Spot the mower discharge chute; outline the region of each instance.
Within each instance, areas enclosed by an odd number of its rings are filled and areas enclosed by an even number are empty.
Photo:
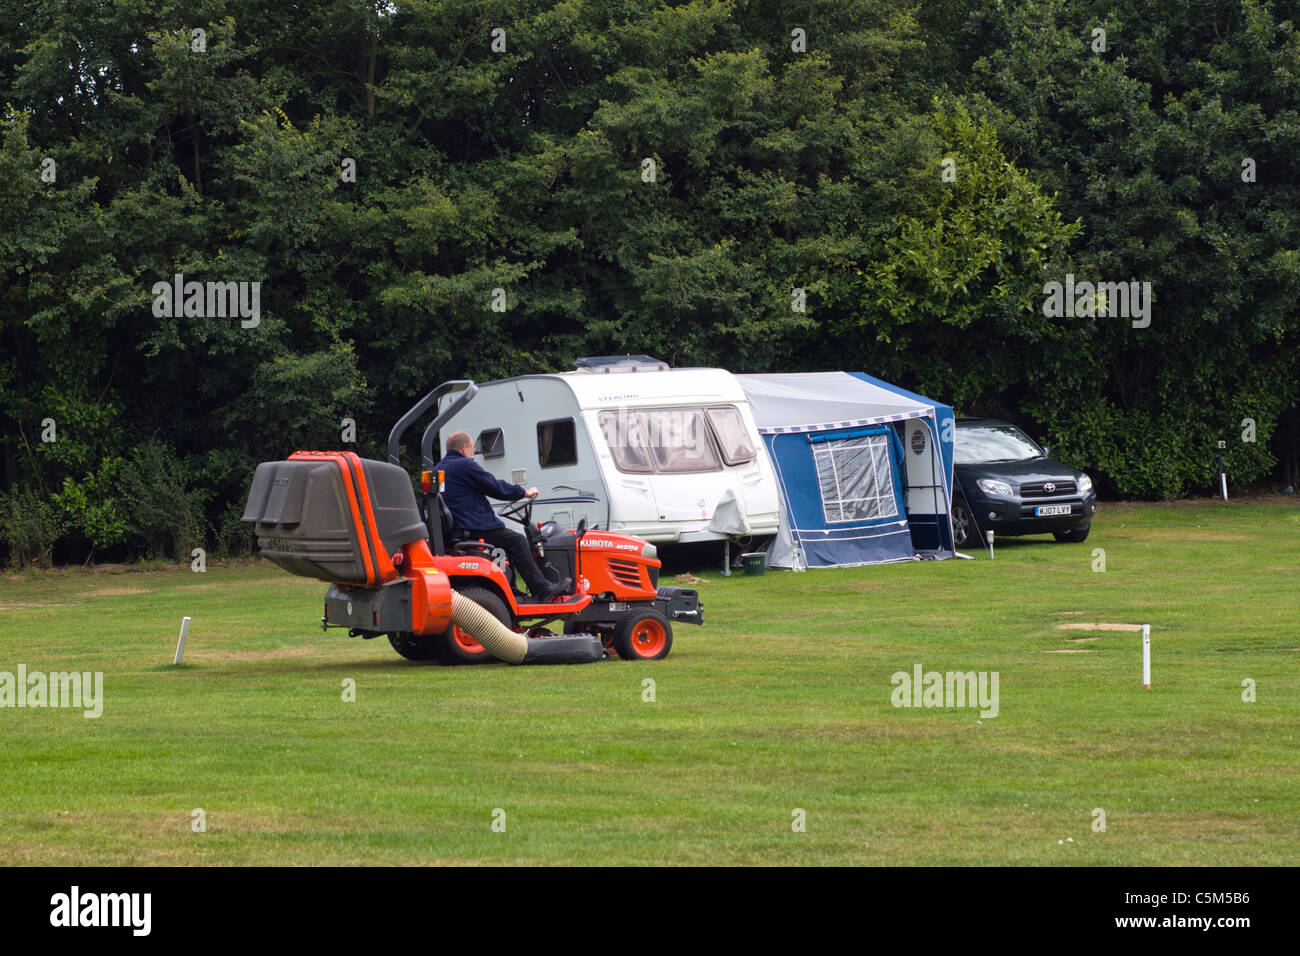
[[[389,463],[363,459],[351,452],[298,451],[286,460],[262,463],[256,470],[242,520],[254,523],[262,555],[288,572],[328,582],[321,627],[347,627],[351,636],[387,636],[395,649],[408,659],[477,664],[490,656],[512,663],[578,663],[606,659],[611,651],[630,659],[661,659],[672,648],[671,620],[702,623],[703,611],[694,590],[656,587],[660,565],[653,546],[639,538],[607,532],[588,534],[584,522],[574,531],[532,525],[532,501],[517,504],[502,514],[521,523],[541,569],[554,581],[569,576],[575,583],[573,593],[543,603],[513,590],[513,573],[494,561],[491,547],[471,540],[448,545],[440,492],[430,477],[432,441],[439,427],[474,396],[473,382],[453,382],[438,387],[399,420],[389,438]],[[423,442],[422,507],[417,505],[409,477],[398,463],[401,433],[440,398],[457,387],[464,393],[424,431]],[[564,636],[551,634],[544,626],[563,621]]]

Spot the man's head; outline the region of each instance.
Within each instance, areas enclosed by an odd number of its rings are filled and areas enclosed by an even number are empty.
[[[447,447],[449,451],[457,452],[468,457],[473,456],[473,441],[469,434],[462,431],[451,434],[447,441]]]

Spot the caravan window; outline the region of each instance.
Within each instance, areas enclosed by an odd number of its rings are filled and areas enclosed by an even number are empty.
[[[828,523],[887,518],[897,514],[887,436],[883,434],[815,443],[811,448],[817,469],[824,514]]]
[[[539,422],[537,426],[539,464],[542,468],[577,464],[576,437],[574,419],[568,419]]]
[[[606,443],[610,450],[617,468],[626,473],[653,473],[645,434],[639,415],[625,408],[617,411],[601,411],[598,416],[598,423]]]
[[[504,457],[504,445],[502,428],[488,428],[481,432],[476,443],[476,450],[486,459],[492,459]]]
[[[753,460],[756,456],[756,452],[746,432],[743,420],[738,409],[734,406],[708,407],[707,414],[724,461],[728,465],[739,465]]]
[[[646,410],[638,412],[646,431],[651,455],[657,473],[688,473],[720,470],[720,465],[710,439],[702,408],[667,408]]]
[[[600,412],[598,422],[619,471],[634,473],[696,473],[721,470],[721,466],[702,407],[688,408],[626,409]]]

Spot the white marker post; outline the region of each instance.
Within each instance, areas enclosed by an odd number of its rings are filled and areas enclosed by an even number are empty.
[[[182,623],[179,638],[174,660],[174,665],[180,665],[182,662],[186,639],[191,619],[189,616],[184,616]]]
[[[1228,498],[1226,472],[1223,457],[1223,452],[1226,447],[1226,442],[1221,440],[1217,444],[1217,463],[1218,467],[1221,497],[1223,501],[1227,502]]]
[[[1143,663],[1143,682],[1144,688],[1149,690],[1151,685],[1150,646],[1150,625],[1145,623],[1142,627]]]
[[[991,561],[994,559],[994,550],[993,546],[994,542],[994,531],[988,530],[986,533],[986,538]]]

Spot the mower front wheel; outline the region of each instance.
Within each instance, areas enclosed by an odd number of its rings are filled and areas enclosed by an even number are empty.
[[[621,659],[628,660],[658,660],[667,656],[672,646],[672,629],[666,617],[658,611],[648,609],[633,613],[618,623],[614,632],[614,648]]]

